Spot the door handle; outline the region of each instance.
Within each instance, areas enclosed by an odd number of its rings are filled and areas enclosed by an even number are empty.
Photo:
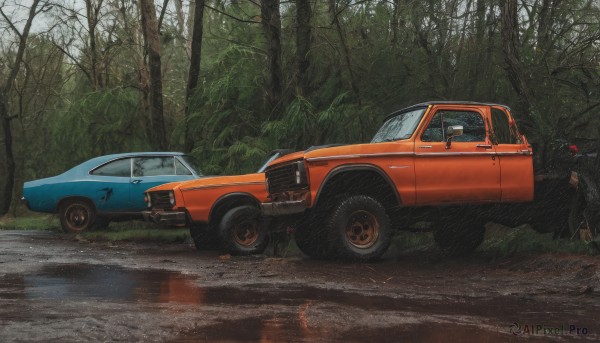
[[[143,180],[132,180],[131,183],[136,184],[142,183],[140,182]]]
[[[490,144],[480,144],[476,145],[477,148],[481,148],[490,149],[492,148],[492,145]]]

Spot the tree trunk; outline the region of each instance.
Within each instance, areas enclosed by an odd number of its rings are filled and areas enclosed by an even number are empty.
[[[524,69],[519,56],[519,36],[517,0],[504,0],[501,10],[502,33],[503,49],[505,64],[504,68],[511,83],[519,98],[528,117],[530,114],[533,97],[525,79]]]
[[[280,0],[261,0],[261,8],[262,26],[266,37],[267,45],[268,71],[268,75],[266,91],[265,106],[265,111],[270,119],[278,119],[271,117],[276,112],[282,99],[283,87],[283,74],[281,64],[281,29],[280,4]]]
[[[196,0],[193,21],[190,63],[187,86],[186,93],[185,124],[185,152],[191,152],[194,147],[194,141],[190,131],[190,110],[189,106],[190,98],[193,94],[198,84],[200,74],[201,52],[202,45],[203,25],[204,0]]]
[[[98,17],[99,11],[102,5],[103,0],[99,0],[97,3],[93,3],[93,0],[85,0],[86,6],[86,12],[88,28],[89,43],[90,71],[91,76],[94,89],[98,89],[103,87],[103,83],[98,69],[98,56],[96,44],[96,27],[98,23]]]
[[[155,6],[153,0],[140,0],[140,7],[142,28],[148,60],[147,63],[149,75],[150,89],[150,94],[149,98],[151,115],[150,116],[153,132],[154,139],[151,139],[151,145],[157,149],[162,150],[166,150],[168,145],[166,137],[166,131],[163,113],[162,84],[161,59],[160,45]]]
[[[309,0],[296,0],[296,18],[297,22],[296,39],[296,43],[297,83],[297,91],[300,96],[306,97],[310,92],[309,86],[310,82],[310,78],[308,74],[308,70],[310,66],[310,60],[308,56],[311,48],[311,27],[310,23],[312,15],[312,12]]]
[[[350,78],[351,87],[353,91],[357,98],[358,107],[362,106],[359,86],[353,71],[352,67],[350,54],[345,35],[343,31],[338,17],[336,0],[329,0],[329,12],[331,17],[332,23],[335,27],[342,46],[346,68],[347,68]],[[362,139],[362,132],[361,137]]]
[[[30,8],[28,17],[22,32],[20,34],[11,22],[11,26],[19,38],[19,46],[14,60],[14,64],[7,79],[5,81],[4,85],[0,85],[0,124],[2,125],[5,160],[5,167],[6,177],[3,181],[3,185],[0,189],[4,190],[0,197],[0,216],[8,213],[12,200],[14,186],[15,170],[15,161],[13,151],[13,142],[11,124],[12,117],[9,112],[9,105],[8,103],[11,90],[19,72],[25,51],[27,41],[33,20],[37,13],[37,6],[41,0],[34,0]]]

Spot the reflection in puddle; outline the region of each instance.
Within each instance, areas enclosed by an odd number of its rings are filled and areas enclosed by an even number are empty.
[[[203,294],[201,289],[194,283],[194,279],[188,278],[179,273],[175,273],[161,270],[138,270],[126,269],[116,266],[110,266],[79,264],[69,265],[49,266],[34,275],[10,275],[0,278],[0,298],[40,299],[47,300],[76,300],[85,299],[108,300],[123,302],[139,302],[197,304],[202,303]]]
[[[466,315],[472,318],[512,318],[517,313],[542,313],[539,303],[524,303],[512,298],[487,299],[483,301],[462,302],[450,299],[440,300],[404,297],[398,298],[302,285],[284,285],[262,284],[221,287],[201,287],[196,278],[188,277],[180,273],[161,270],[137,270],[113,266],[74,264],[44,267],[34,275],[9,274],[0,277],[0,300],[26,300],[35,303],[51,300],[56,309],[61,307],[53,302],[68,303],[75,301],[98,300],[102,301],[170,304],[169,309],[179,309],[181,305],[193,304],[192,311],[202,315],[202,323],[184,332],[178,332],[175,340],[208,341],[250,341],[269,342],[292,341],[361,341],[394,342],[399,341],[422,342],[503,342],[515,338],[508,334],[505,327],[496,332],[473,323],[448,323],[452,316]],[[437,323],[424,321],[423,317],[433,314],[447,318]],[[4,319],[19,320],[21,309],[17,308]],[[60,313],[51,315],[68,317],[70,313]],[[560,313],[548,307],[547,313]],[[523,318],[533,322],[540,318]],[[143,311],[154,311],[151,306]],[[549,321],[559,321],[561,316]],[[547,314],[541,318],[549,319]]]

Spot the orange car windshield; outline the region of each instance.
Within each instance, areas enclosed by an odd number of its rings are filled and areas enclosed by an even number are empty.
[[[414,132],[424,113],[427,108],[421,108],[410,111],[401,113],[392,117],[385,121],[385,122],[374,137],[371,143],[388,142],[410,138]]]

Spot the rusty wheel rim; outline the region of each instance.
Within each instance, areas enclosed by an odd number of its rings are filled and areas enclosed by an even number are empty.
[[[348,242],[355,247],[362,249],[366,249],[372,247],[378,239],[380,226],[376,218],[371,212],[360,210],[352,213],[350,217],[345,231]]]
[[[260,230],[258,222],[254,220],[247,220],[235,225],[233,232],[233,240],[238,244],[242,246],[250,246],[255,243],[258,239]]]
[[[66,220],[69,227],[71,231],[77,232],[82,231],[87,227],[90,219],[90,215],[88,210],[85,206],[78,204],[73,204],[67,208],[65,215]]]

